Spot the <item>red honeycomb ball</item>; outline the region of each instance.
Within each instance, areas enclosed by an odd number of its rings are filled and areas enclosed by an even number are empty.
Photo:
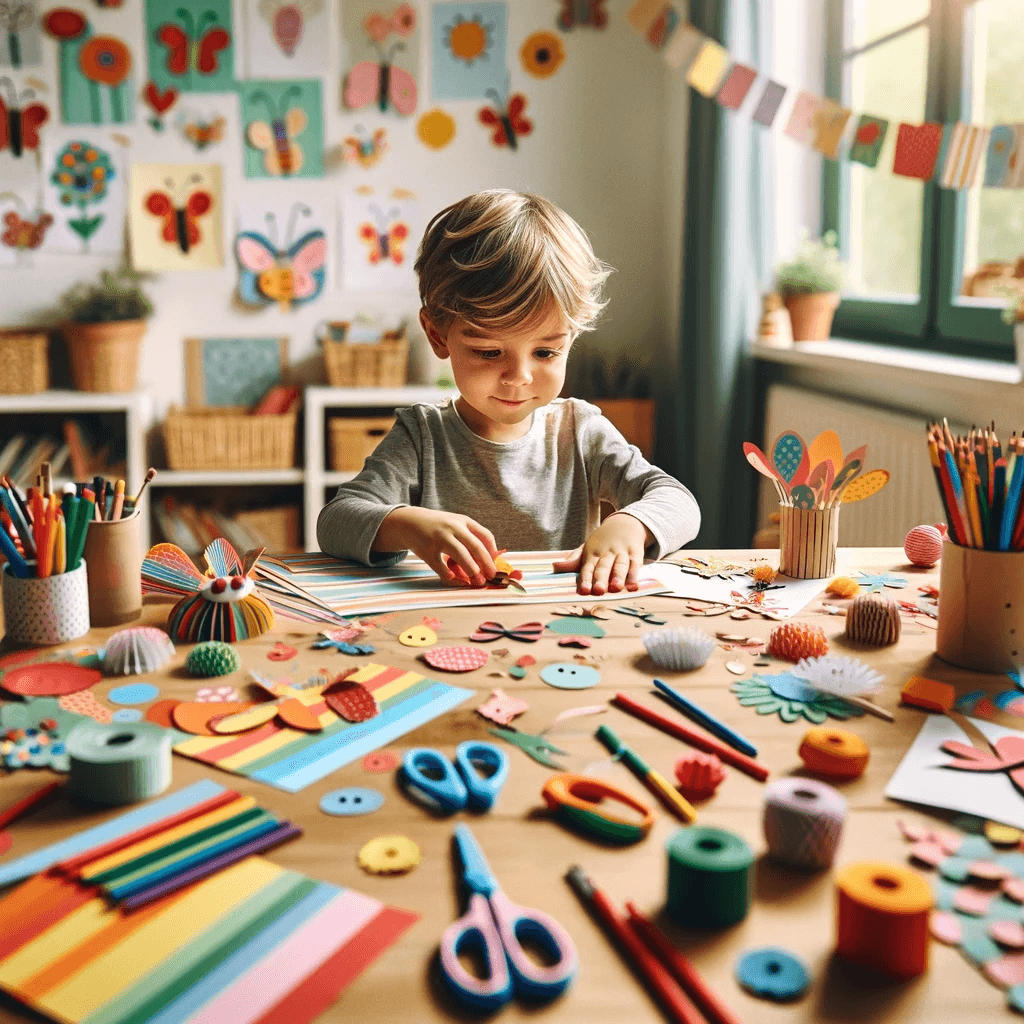
[[[699,751],[694,751],[679,758],[675,765],[675,775],[682,793],[689,800],[699,802],[710,797],[725,778],[726,773],[719,759],[716,755]]]
[[[943,524],[939,526],[920,525],[910,530],[906,536],[904,544],[904,550],[908,559],[913,565],[925,568],[929,568],[935,565],[941,557],[945,528]]]
[[[772,631],[768,644],[768,653],[774,657],[795,663],[805,658],[811,658],[825,655],[829,649],[829,643],[821,627],[803,623],[785,623]]]

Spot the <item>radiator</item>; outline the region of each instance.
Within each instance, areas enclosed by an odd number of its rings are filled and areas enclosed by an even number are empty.
[[[839,526],[839,544],[846,547],[901,546],[907,531],[918,524],[944,522],[942,507],[928,453],[925,420],[919,416],[844,400],[808,389],[779,384],[770,386],[766,404],[764,448],[770,458],[772,444],[783,431],[794,430],[808,445],[822,430],[834,429],[842,442],[844,454],[866,443],[868,447],[863,473],[875,469],[886,469],[892,475],[886,488],[868,499],[841,507]],[[771,481],[760,478],[758,524],[768,525],[770,514],[778,510],[778,497]],[[949,424],[954,433],[965,432],[962,424]]]

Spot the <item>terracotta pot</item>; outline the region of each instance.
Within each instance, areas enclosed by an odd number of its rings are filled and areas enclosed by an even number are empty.
[[[68,322],[61,328],[67,343],[73,384],[77,389],[85,391],[122,393],[133,391],[137,387],[139,356],[141,341],[146,329],[145,319],[88,324]]]
[[[836,291],[825,293],[805,293],[788,295],[784,299],[784,303],[790,314],[794,341],[810,341],[827,340],[830,335],[833,316],[841,298]]]

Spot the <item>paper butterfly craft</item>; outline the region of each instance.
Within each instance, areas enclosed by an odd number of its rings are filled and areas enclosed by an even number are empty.
[[[373,205],[369,208],[374,212],[376,223],[364,222],[359,226],[359,238],[370,248],[366,258],[372,266],[389,260],[398,266],[405,260],[404,244],[409,235],[409,226],[402,221],[393,219],[400,215],[400,210],[392,208],[386,217],[378,207]]]
[[[532,123],[522,115],[527,103],[526,97],[518,93],[511,96],[506,107],[495,90],[488,90],[487,95],[493,97],[497,105],[493,108],[483,108],[478,115],[480,122],[488,127],[493,127],[492,142],[496,145],[506,145],[513,149],[517,149],[517,138],[532,133]]]
[[[20,157],[26,149],[36,150],[40,141],[38,130],[49,119],[49,111],[42,103],[34,102],[22,107],[22,102],[33,98],[34,94],[31,89],[26,89],[19,95],[11,79],[6,76],[0,78],[0,150],[8,147],[14,157]]]
[[[183,6],[175,9],[175,16],[181,24],[168,22],[159,26],[156,32],[157,41],[167,48],[166,67],[172,75],[185,75],[192,71],[205,75],[211,75],[217,72],[219,65],[219,53],[231,45],[231,37],[227,30],[216,25],[217,19],[215,12],[207,10],[194,22],[191,12]]]
[[[5,246],[21,251],[39,248],[43,241],[46,231],[53,222],[53,217],[47,213],[38,213],[36,220],[23,219],[16,211],[10,211],[4,215],[3,224],[5,229],[0,239]]]
[[[185,138],[194,145],[197,150],[201,151],[210,145],[223,139],[227,122],[223,116],[215,116],[210,122],[198,118],[184,120],[181,124],[181,131]]]
[[[258,9],[260,15],[268,22],[276,44],[286,56],[291,57],[301,41],[305,20],[323,10],[324,0],[259,0]]]
[[[284,248],[278,248],[275,214],[268,213],[266,219],[274,240],[254,231],[241,232],[236,239],[235,250],[242,272],[239,288],[240,298],[248,305],[263,306],[276,301],[283,312],[319,297],[324,286],[327,255],[327,241],[325,233],[319,229],[310,231],[289,245],[298,213],[311,214],[310,208],[296,202],[292,209]]]
[[[246,127],[246,139],[252,147],[263,151],[263,161],[266,172],[272,176],[286,176],[297,173],[303,165],[303,153],[301,148],[294,140],[305,130],[308,118],[305,111],[299,106],[287,107],[290,96],[302,97],[302,89],[298,86],[290,86],[281,97],[280,109],[276,108],[270,96],[262,90],[254,91],[249,98],[253,102],[260,100],[265,103],[271,118],[270,123],[263,121],[253,121]]]
[[[415,80],[409,72],[392,64],[392,59],[397,51],[404,49],[404,42],[395,42],[385,51],[380,44],[394,25],[395,19],[387,21],[378,15],[367,19],[365,26],[379,55],[379,62],[365,61],[356,64],[348,74],[343,92],[343,102],[346,107],[354,110],[376,101],[381,112],[386,112],[390,103],[400,114],[409,115],[417,108],[417,86]],[[373,30],[378,17],[387,26],[383,36]],[[398,34],[406,34],[415,23],[413,18],[408,29]]]
[[[367,169],[377,163],[389,148],[385,129],[381,128],[376,130],[371,137],[367,135],[360,125],[355,128],[358,134],[346,138],[343,143],[342,150],[345,163],[356,163]]]
[[[512,628],[506,628],[501,623],[491,620],[482,623],[470,636],[470,640],[481,642],[489,642],[502,637],[525,642],[535,642],[543,635],[544,625],[538,621],[531,621]]]
[[[607,23],[608,16],[603,8],[605,0],[562,0],[562,9],[558,15],[557,24],[560,29],[567,31],[576,26],[591,26],[598,29],[604,28]]]
[[[163,220],[161,236],[165,242],[177,244],[183,254],[188,254],[189,250],[201,240],[202,236],[197,220],[212,210],[213,198],[206,190],[193,190],[182,203],[178,197],[181,193],[177,190],[173,179],[168,178],[164,181],[170,192],[155,191],[148,194],[144,201],[145,210]],[[184,192],[188,192],[190,186],[202,180],[200,175],[194,174],[186,180]]]

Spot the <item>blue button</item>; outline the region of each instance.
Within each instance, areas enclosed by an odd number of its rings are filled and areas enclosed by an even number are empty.
[[[581,689],[593,687],[600,681],[600,673],[593,667],[576,663],[554,663],[545,667],[541,672],[542,680],[552,686],[565,689]]]
[[[319,804],[321,810],[325,813],[336,816],[353,816],[367,814],[379,809],[384,803],[384,795],[373,788],[357,787],[350,787],[329,792],[322,797]]]

